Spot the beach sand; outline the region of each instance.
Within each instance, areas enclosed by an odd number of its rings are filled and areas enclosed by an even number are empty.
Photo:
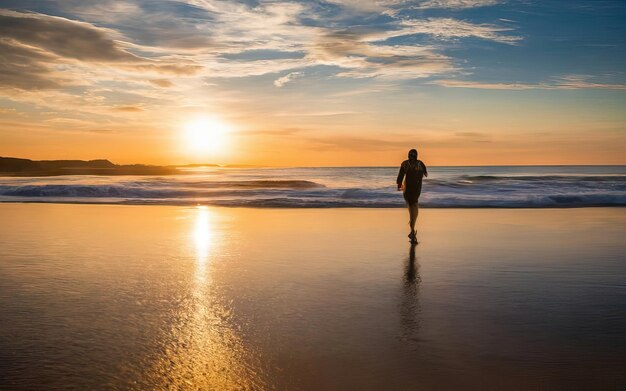
[[[0,204],[0,389],[182,389],[377,390],[617,389],[626,387],[626,240],[626,208],[539,209],[422,209],[418,222],[418,245],[412,249],[408,239],[408,213],[402,209],[263,209],[156,206]]]

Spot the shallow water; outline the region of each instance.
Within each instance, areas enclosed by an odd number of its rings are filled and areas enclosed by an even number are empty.
[[[0,204],[0,388],[5,389],[349,389],[619,389],[626,386],[626,242],[626,208],[527,210],[421,210],[418,246],[412,249],[406,238],[406,211],[391,209],[244,209],[150,206]]]
[[[323,167],[301,168],[264,168],[242,169],[211,167],[186,169],[183,175],[157,176],[65,176],[32,178],[18,177],[0,177],[0,202],[16,202],[138,204],[211,205],[232,206],[325,208],[330,207],[404,207],[403,197],[396,190],[396,177],[399,170],[395,167]],[[505,207],[528,208],[608,206],[626,206],[626,166],[489,166],[483,167],[430,167],[420,202],[425,207]]]

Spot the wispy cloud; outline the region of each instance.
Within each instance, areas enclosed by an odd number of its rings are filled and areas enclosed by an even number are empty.
[[[282,136],[280,137],[289,136],[293,136],[304,131],[300,128],[288,127],[290,128],[274,129],[257,129],[241,131],[238,132],[247,136],[251,135],[270,136]]]
[[[451,18],[436,18],[418,19],[389,17],[385,23],[370,26],[356,25],[352,21],[337,19],[337,23],[315,24],[302,23],[302,19],[314,18],[316,11],[312,4],[284,2],[259,3],[253,7],[238,3],[192,0],[193,5],[203,7],[215,15],[211,23],[214,44],[211,48],[222,56],[205,57],[203,61],[214,77],[238,77],[290,71],[302,73],[302,69],[320,65],[333,66],[341,69],[336,74],[342,77],[380,77],[402,79],[423,77],[455,70],[452,59],[442,53],[433,43],[404,45],[386,43],[388,39],[420,35],[442,40],[476,38],[495,42],[512,44],[521,41],[521,37],[510,34],[511,28],[488,24],[474,24],[470,22]],[[395,1],[337,1],[333,2],[347,7],[360,7],[363,12],[375,13],[374,9],[384,6],[409,6],[411,2]],[[302,53],[302,58],[238,58],[237,53],[254,53],[255,50],[289,53]]]
[[[599,83],[590,81],[590,76],[580,75],[567,75],[551,82],[535,83],[495,83],[474,81],[452,80],[435,80],[429,83],[446,87],[459,88],[499,90],[532,90],[536,89],[551,90],[565,90],[588,89],[625,90],[626,90],[626,84],[615,84]]]
[[[482,7],[491,6],[504,2],[501,0],[428,0],[419,2],[417,6],[419,8],[429,8],[452,9],[460,9]]]
[[[303,73],[301,72],[292,72],[288,74],[279,78],[274,81],[274,85],[279,88],[283,87],[285,84],[289,83],[297,78],[302,77]]]
[[[390,36],[400,36],[412,34],[427,34],[439,38],[447,39],[454,38],[477,38],[490,41],[502,43],[512,44],[522,40],[522,37],[508,34],[513,28],[499,26],[491,24],[477,24],[452,18],[429,18],[427,19],[422,19],[404,20],[400,23],[401,29],[397,31],[392,31],[387,34]]]
[[[490,135],[485,133],[468,131],[464,131],[460,132],[455,132],[455,136],[465,140],[477,143],[489,143],[493,141]]]
[[[123,34],[127,41],[157,50],[162,49],[169,51],[195,50],[211,46],[213,42],[210,25],[212,14],[201,8],[183,2],[173,1],[131,0],[67,0],[58,3],[58,7],[66,13],[74,15],[79,19],[99,26],[104,25]]]
[[[148,81],[153,85],[163,88],[173,87],[174,83],[167,79],[152,79]]]
[[[28,89],[48,89],[85,84],[87,79],[81,77],[80,64],[92,64],[91,72],[97,72],[95,67],[114,68],[121,72],[132,72],[222,78],[257,76],[282,72],[287,74],[275,80],[275,86],[280,87],[307,73],[307,69],[318,66],[335,67],[335,75],[345,78],[413,79],[456,72],[455,61],[434,44],[388,44],[389,39],[419,35],[445,40],[473,37],[494,42],[514,44],[522,38],[511,34],[511,28],[487,24],[478,24],[451,18],[430,18],[424,19],[387,17],[386,22],[369,27],[355,25],[348,15],[337,16],[334,23],[311,23],[321,11],[315,3],[300,3],[284,1],[260,2],[254,5],[222,0],[190,0],[177,6],[136,0],[119,2],[69,2],[62,8],[92,23],[30,12],[0,11],[0,38],[7,60],[2,64],[5,87]],[[417,3],[410,1],[362,1],[338,0],[331,3],[350,8],[358,7],[364,12],[374,15],[382,8],[423,7],[463,7],[487,5],[487,1],[434,1]],[[175,84],[169,79],[147,79],[155,88],[170,88]],[[107,28],[92,24],[98,22],[106,24]]]
[[[311,144],[311,148],[318,150],[331,150],[336,149],[350,151],[365,151],[374,152],[378,151],[401,150],[406,149],[408,136],[404,135],[403,137],[397,137],[389,139],[343,136],[328,136],[323,138],[319,137],[311,137],[307,139]]]
[[[304,112],[292,111],[287,112],[279,112],[273,115],[276,117],[331,117],[349,115],[356,115],[361,113],[357,111],[308,111]]]
[[[144,111],[144,109],[138,106],[120,106],[113,108],[116,111],[132,113],[140,112]]]
[[[391,78],[418,78],[453,70],[452,62],[449,57],[439,53],[432,46],[402,45],[378,45],[373,43],[375,33],[368,31],[362,31],[355,29],[347,29],[327,33],[318,37],[315,45],[311,50],[311,57],[315,58],[317,63],[327,65],[333,65],[343,69],[337,76],[358,78],[379,76]]]

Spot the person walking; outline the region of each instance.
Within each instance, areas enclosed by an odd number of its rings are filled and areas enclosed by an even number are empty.
[[[416,149],[411,149],[408,154],[408,159],[402,162],[397,178],[397,185],[398,191],[403,190],[403,195],[409,210],[410,219],[409,223],[411,231],[408,236],[413,244],[417,242],[415,226],[419,211],[418,201],[421,193],[423,177],[428,177],[427,169],[424,163],[418,159],[418,153]]]

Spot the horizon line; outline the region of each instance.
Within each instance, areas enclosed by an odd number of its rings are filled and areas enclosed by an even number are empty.
[[[377,168],[398,167],[395,165],[322,165],[318,166],[298,165],[273,165],[251,164],[242,164],[196,163],[172,164],[127,163],[121,164],[116,163],[107,158],[83,159],[66,158],[62,159],[35,159],[0,155],[1,158],[21,159],[35,161],[61,161],[66,160],[73,161],[96,161],[105,160],[116,165],[140,165],[158,167],[205,167],[228,168]],[[456,164],[452,165],[429,165],[429,167],[563,167],[614,166],[612,167],[626,166],[626,164],[474,164],[460,165]]]

